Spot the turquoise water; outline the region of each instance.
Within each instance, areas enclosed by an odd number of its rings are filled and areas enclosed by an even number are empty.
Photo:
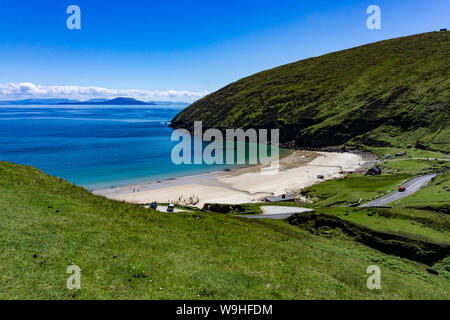
[[[63,178],[71,182],[89,189],[94,189],[173,178],[222,170],[231,165],[174,165],[171,159],[172,148],[179,142],[171,142],[172,129],[166,125],[181,109],[177,106],[13,106],[0,106],[0,160],[21,164],[34,166],[51,175]]]

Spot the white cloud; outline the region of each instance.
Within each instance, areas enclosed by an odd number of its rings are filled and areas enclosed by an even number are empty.
[[[208,91],[200,92],[187,91],[167,90],[169,91],[126,89],[114,89],[95,87],[69,86],[48,86],[38,85],[31,83],[23,82],[25,83],[16,83],[0,84],[0,100],[38,99],[43,98],[47,99],[52,98],[62,98],[82,100],[82,101],[94,98],[104,98],[129,97],[144,101],[181,101],[192,102],[201,98],[208,94]]]

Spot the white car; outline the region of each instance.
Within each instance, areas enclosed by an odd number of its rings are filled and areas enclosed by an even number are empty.
[[[175,206],[174,208],[174,204],[169,204],[167,208],[167,212],[174,212]]]

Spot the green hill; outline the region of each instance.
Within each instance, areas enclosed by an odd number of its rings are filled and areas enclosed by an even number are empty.
[[[204,128],[279,128],[282,142],[294,141],[298,147],[319,147],[344,144],[360,146],[395,147],[415,146],[419,148],[450,152],[450,124],[448,115],[450,98],[450,53],[449,32],[442,31],[422,34],[383,41],[300,61],[261,72],[233,83],[191,105],[173,119],[172,126],[179,128],[192,128],[193,120],[202,120]]]
[[[338,233],[334,236],[321,237],[283,221],[260,221],[240,219],[229,215],[200,212],[169,214],[152,211],[141,206],[113,201],[92,194],[61,179],[50,177],[35,168],[0,162],[0,299],[245,299],[449,299],[449,279],[427,273],[423,265],[374,250]],[[368,290],[366,268],[374,264],[380,266],[382,273],[382,290]],[[81,290],[66,289],[67,267],[73,264],[81,268]]]

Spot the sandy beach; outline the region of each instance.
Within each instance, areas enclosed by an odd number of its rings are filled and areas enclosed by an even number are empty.
[[[233,204],[263,201],[266,196],[295,193],[304,188],[324,180],[317,177],[321,175],[326,179],[343,177],[348,173],[354,171],[364,164],[363,158],[359,155],[351,153],[318,152],[300,151],[295,151],[279,161],[279,171],[275,172],[261,165],[234,169],[228,172],[223,171],[181,178],[99,190],[95,190],[94,193],[112,199],[134,203],[148,203],[154,201],[165,203],[169,202],[189,204],[201,207],[206,203],[226,203]]]

